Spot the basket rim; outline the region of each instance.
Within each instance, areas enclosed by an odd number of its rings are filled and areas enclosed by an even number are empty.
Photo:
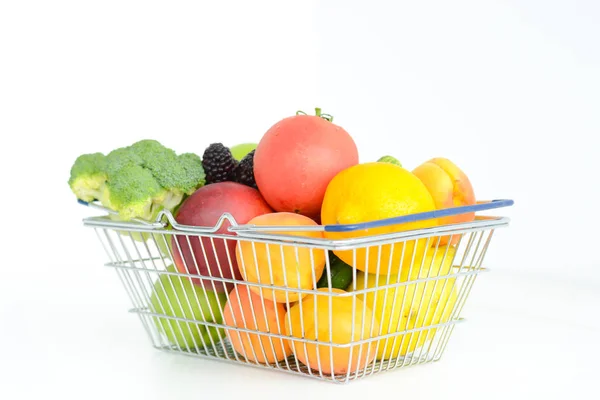
[[[116,220],[110,217],[119,214],[95,202],[78,201],[80,204],[104,211],[106,215],[85,217],[82,225],[89,227],[169,235],[201,236],[234,240],[248,239],[258,242],[316,247],[325,249],[340,250],[366,246],[376,244],[382,245],[402,241],[421,239],[441,235],[452,235],[475,231],[505,227],[510,223],[510,218],[503,216],[486,216],[476,215],[472,221],[421,228],[409,229],[388,233],[368,233],[371,229],[413,222],[506,207],[514,204],[513,200],[494,200],[481,202],[471,206],[455,207],[428,212],[412,214],[358,224],[344,225],[282,226],[260,226],[248,224],[238,224],[230,213],[223,213],[214,226],[195,226],[180,224],[169,210],[161,210],[154,222],[137,219],[126,221]],[[336,237],[314,237],[298,236],[293,233],[310,231],[333,233]],[[351,232],[360,231],[360,235],[352,237]]]

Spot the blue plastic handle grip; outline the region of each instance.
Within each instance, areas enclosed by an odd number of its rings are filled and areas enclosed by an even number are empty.
[[[514,200],[505,199],[501,199],[473,205],[448,208],[444,209],[401,216],[355,224],[324,225],[324,230],[328,232],[349,232],[359,230],[369,229],[404,223],[413,222],[437,218],[457,215],[494,209],[511,206],[514,204]]]

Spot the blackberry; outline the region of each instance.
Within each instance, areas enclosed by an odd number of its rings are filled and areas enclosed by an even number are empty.
[[[258,189],[254,177],[253,168],[254,162],[254,158],[255,150],[252,150],[243,158],[235,168],[233,172],[233,179],[235,182],[243,184],[253,188]]]
[[[206,176],[206,184],[228,181],[231,180],[233,171],[238,163],[233,157],[230,149],[225,146],[221,143],[213,143],[203,152],[202,163]]]

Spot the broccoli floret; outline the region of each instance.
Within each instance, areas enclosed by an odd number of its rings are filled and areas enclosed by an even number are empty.
[[[150,171],[139,165],[132,164],[128,164],[108,175],[108,178],[106,186],[108,191],[107,204],[111,208],[118,211],[120,217],[125,220],[135,218],[152,219],[155,215],[153,207],[154,198],[160,194],[163,190]]]
[[[142,140],[135,143],[130,147],[131,151],[141,159],[141,165],[150,170],[161,186],[166,189],[170,190],[176,187],[176,182],[180,179],[184,172],[182,168],[177,161],[177,156],[174,151],[165,147],[155,140]]]
[[[107,179],[106,170],[106,157],[101,153],[93,153],[91,154],[84,154],[78,157],[72,166],[68,183],[71,189],[78,199],[88,202],[100,199],[104,190],[104,186]]]
[[[185,172],[183,181],[181,184],[180,188],[185,194],[190,195],[197,189],[205,184],[205,179],[206,177],[205,172],[202,166],[202,162],[201,157],[193,153],[182,153],[178,158]]]
[[[131,147],[122,147],[124,148],[119,148],[112,151],[106,156],[106,171],[108,176],[117,174],[122,168],[132,165],[143,166],[143,161],[135,152],[131,151]]]
[[[205,176],[200,157],[191,153],[185,153],[179,156],[172,150],[165,147],[156,140],[141,140],[129,146],[116,149],[105,156],[100,153],[83,155],[78,158],[72,168],[69,184],[78,198],[87,201],[98,200],[106,207],[119,212],[113,218],[124,220],[135,218],[154,220],[160,210],[165,209],[172,211],[178,207],[186,196],[205,184]]]
[[[142,166],[150,170],[162,187],[171,192],[172,197],[181,198],[185,194],[191,194],[200,186],[204,184],[204,171],[202,167],[201,160],[197,155],[188,153],[177,156],[175,152],[154,140],[142,140],[135,143],[131,146],[132,151],[142,159]]]
[[[184,193],[176,188],[177,181],[185,172],[178,162],[176,153],[172,150],[165,147],[156,140],[140,140],[128,148],[135,156],[139,158],[141,166],[150,172],[160,186],[161,190],[154,195],[152,201],[158,206],[154,208],[157,213],[159,209],[166,208],[171,210],[177,206],[183,199]]]

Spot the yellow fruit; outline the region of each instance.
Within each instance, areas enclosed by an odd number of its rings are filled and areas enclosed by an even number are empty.
[[[293,305],[286,315],[286,334],[298,338],[302,338],[310,340],[319,340],[319,344],[302,342],[292,339],[292,350],[297,359],[312,369],[321,371],[325,374],[337,373],[335,374],[351,373],[368,365],[375,357],[375,341],[344,347],[337,347],[330,344],[345,344],[364,339],[368,339],[376,335],[379,329],[379,324],[371,309],[364,305],[362,301],[351,296],[343,297],[328,295],[329,289],[321,288],[317,290],[324,294],[308,295],[300,302]],[[346,293],[340,289],[331,289],[335,293]],[[355,312],[353,321],[353,304]]]
[[[411,329],[421,328],[449,321],[457,299],[457,288],[455,284],[455,278],[444,278],[427,282],[413,283],[401,286],[389,287],[361,294],[357,294],[357,298],[365,301],[379,319],[381,331],[376,333],[376,336],[400,332]],[[377,359],[388,359],[403,356],[414,351],[422,346],[436,334],[436,328],[395,335],[378,341]],[[421,267],[415,266],[410,275],[410,280],[449,275],[451,269],[455,251],[453,247],[448,248],[440,247],[436,252],[434,248],[429,249]],[[407,281],[408,271],[399,278],[395,275],[377,275],[360,272],[357,274],[356,291],[367,288],[376,288]]]
[[[321,221],[322,225],[337,224],[353,224],[436,210],[434,200],[424,184],[411,172],[395,164],[375,162],[361,164],[345,169],[334,177],[327,187],[321,211]],[[422,239],[377,246],[371,246],[355,249],[355,258],[352,250],[336,250],[335,254],[346,263],[362,271],[380,274],[397,274],[401,268],[408,268],[414,256],[416,262],[422,259],[427,243],[426,239]],[[326,232],[325,237],[333,239],[344,239],[432,227],[437,225],[437,220],[432,219],[424,221],[420,221],[351,232]],[[380,269],[376,270],[379,263]]]

